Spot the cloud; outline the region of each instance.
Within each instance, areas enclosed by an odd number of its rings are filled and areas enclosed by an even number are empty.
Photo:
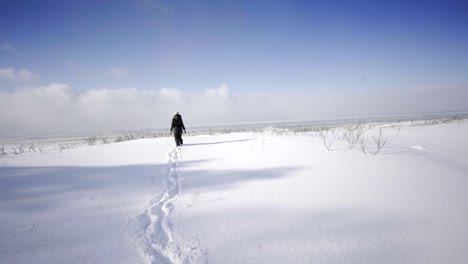
[[[28,82],[36,80],[38,77],[38,75],[33,73],[28,70],[23,69],[19,70],[12,68],[0,68],[0,80],[17,81],[24,82]]]
[[[175,88],[164,88],[157,90],[143,90],[135,88],[115,89],[92,89],[84,91],[77,91],[67,84],[54,83],[46,86],[27,89],[21,89],[10,92],[0,92],[0,123],[2,127],[1,134],[11,135],[81,131],[152,128],[168,128],[174,111],[180,111],[188,128],[195,125],[246,122],[288,120],[321,119],[410,114],[414,113],[459,110],[468,110],[468,87],[426,87],[414,89],[386,91],[312,92],[300,94],[285,93],[279,94],[234,94],[227,85],[195,93],[182,91]]]
[[[230,97],[231,96],[229,87],[225,84],[222,85],[222,86],[216,89],[208,89],[205,91],[205,95],[212,97],[226,99]]]
[[[10,44],[6,42],[0,42],[0,51],[13,54],[17,54],[18,52],[18,51],[15,47]]]
[[[182,97],[182,93],[178,90],[174,88],[162,88],[161,90],[160,88],[159,94],[160,94],[162,98],[173,99],[178,99]]]
[[[126,77],[128,74],[128,70],[124,68],[120,67],[115,67],[108,69],[107,74],[110,76],[118,78]]]

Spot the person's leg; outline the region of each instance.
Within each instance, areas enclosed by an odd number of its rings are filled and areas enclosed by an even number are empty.
[[[176,145],[178,146],[182,145],[182,134],[176,134],[176,139],[177,137],[176,141]]]
[[[176,146],[180,146],[179,137],[179,135],[178,134],[174,134],[174,138],[175,140]]]
[[[180,144],[183,145],[182,133],[180,136]]]
[[[178,134],[178,146],[182,145],[181,144],[181,134]]]

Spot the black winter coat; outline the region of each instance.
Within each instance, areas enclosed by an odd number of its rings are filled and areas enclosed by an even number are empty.
[[[175,134],[182,134],[182,131],[185,131],[185,127],[181,116],[180,114],[177,114],[173,117],[170,131],[174,133]]]

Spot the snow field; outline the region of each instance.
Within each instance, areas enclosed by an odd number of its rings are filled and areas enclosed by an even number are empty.
[[[463,263],[467,259],[468,237],[467,221],[468,213],[465,190],[468,182],[466,175],[468,165],[467,142],[463,140],[467,128],[466,124],[430,127],[404,128],[397,139],[393,141],[378,155],[364,155],[358,150],[348,150],[348,146],[338,140],[332,152],[326,152],[317,137],[236,134],[209,138],[209,144],[203,144],[202,138],[196,146],[184,146],[184,161],[188,165],[182,165],[184,191],[176,202],[174,224],[189,230],[198,230],[198,236],[208,249],[210,263],[440,263],[448,260],[452,263]],[[414,143],[421,148],[413,149]]]
[[[468,256],[468,207],[466,194],[468,163],[468,141],[464,138],[468,131],[468,122],[435,126],[403,127],[396,139],[392,141],[377,155],[364,155],[358,148],[350,150],[345,142],[337,140],[331,151],[326,151],[319,137],[315,134],[293,135],[277,135],[270,133],[238,133],[219,135],[184,137],[185,146],[176,149],[172,138],[146,139],[66,150],[61,153],[29,153],[9,160],[0,170],[0,263],[466,263]]]

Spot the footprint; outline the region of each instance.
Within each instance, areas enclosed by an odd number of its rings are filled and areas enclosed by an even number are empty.
[[[176,230],[171,219],[171,214],[174,209],[173,201],[181,192],[181,184],[180,179],[182,176],[178,170],[179,165],[179,161],[182,155],[182,149],[179,147],[168,152],[167,168],[165,181],[166,187],[163,193],[151,199],[148,206],[136,217],[136,225],[134,230],[135,238],[139,240],[137,243],[145,256],[153,263],[207,263],[207,252],[198,240],[189,236],[188,239],[183,233],[177,232],[177,236],[173,236]],[[178,237],[186,238],[179,241]]]

